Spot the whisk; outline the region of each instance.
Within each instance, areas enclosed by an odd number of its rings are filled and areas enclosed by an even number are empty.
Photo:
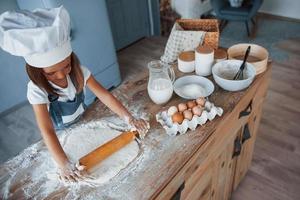
[[[246,61],[250,52],[251,46],[248,46],[248,47],[245,54],[243,61],[243,62],[240,67],[238,71],[235,75],[233,79],[234,80],[243,80],[243,71],[246,65]]]

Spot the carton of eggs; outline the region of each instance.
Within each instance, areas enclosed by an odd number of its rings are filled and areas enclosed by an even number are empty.
[[[206,120],[212,121],[217,115],[222,116],[224,110],[220,107],[216,107],[214,104],[203,98],[199,98],[193,101],[189,101],[186,103],[181,103],[176,106],[171,106],[168,110],[160,112],[156,114],[156,119],[163,127],[168,135],[184,134],[189,130],[195,130],[199,124],[202,126],[208,121]]]

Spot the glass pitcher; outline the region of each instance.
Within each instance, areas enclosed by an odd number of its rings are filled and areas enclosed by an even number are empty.
[[[172,96],[173,92],[173,83],[175,79],[175,75],[174,71],[171,67],[171,66],[166,63],[162,62],[158,60],[156,60],[148,63],[149,73],[148,89],[148,93],[152,101],[157,104],[163,104],[169,101]]]

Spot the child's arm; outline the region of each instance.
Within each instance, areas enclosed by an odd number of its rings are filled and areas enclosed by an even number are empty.
[[[99,83],[98,83],[92,75],[91,74],[89,78],[87,81],[87,85],[92,92],[108,107],[120,117],[126,121],[128,123],[134,126],[138,131],[141,134],[142,138],[147,131],[148,127],[147,123],[143,120],[138,119],[134,119],[134,118],[131,114],[122,104],[119,100],[118,100],[108,91]]]
[[[33,105],[33,108],[37,122],[39,128],[41,132],[41,134],[46,145],[52,156],[58,165],[61,171],[61,178],[70,181],[75,181],[81,178],[81,174],[72,166],[71,166],[70,162],[63,149],[59,141],[53,126],[46,104],[35,104],[37,105]]]

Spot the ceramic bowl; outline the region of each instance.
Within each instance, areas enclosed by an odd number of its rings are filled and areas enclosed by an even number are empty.
[[[214,90],[214,84],[208,79],[207,78],[195,75],[187,75],[189,76],[184,76],[177,79],[174,83],[174,92],[179,96],[186,99],[195,99],[201,97],[206,97],[210,95]]]
[[[268,52],[264,47],[254,44],[240,43],[242,44],[237,44],[232,46],[227,50],[228,58],[229,59],[243,60],[245,53],[249,45],[250,47],[251,45],[251,49],[248,57],[247,62],[251,63],[255,67],[256,73],[257,74],[259,74],[265,71],[267,67],[269,53]]]
[[[235,75],[238,71],[242,63],[242,61],[236,60],[226,60],[215,64],[212,69],[213,78],[218,85],[225,90],[230,91],[239,91],[244,89],[248,87],[253,81],[255,77],[256,72],[254,66],[247,62],[244,71],[244,79],[242,80],[232,80]]]

